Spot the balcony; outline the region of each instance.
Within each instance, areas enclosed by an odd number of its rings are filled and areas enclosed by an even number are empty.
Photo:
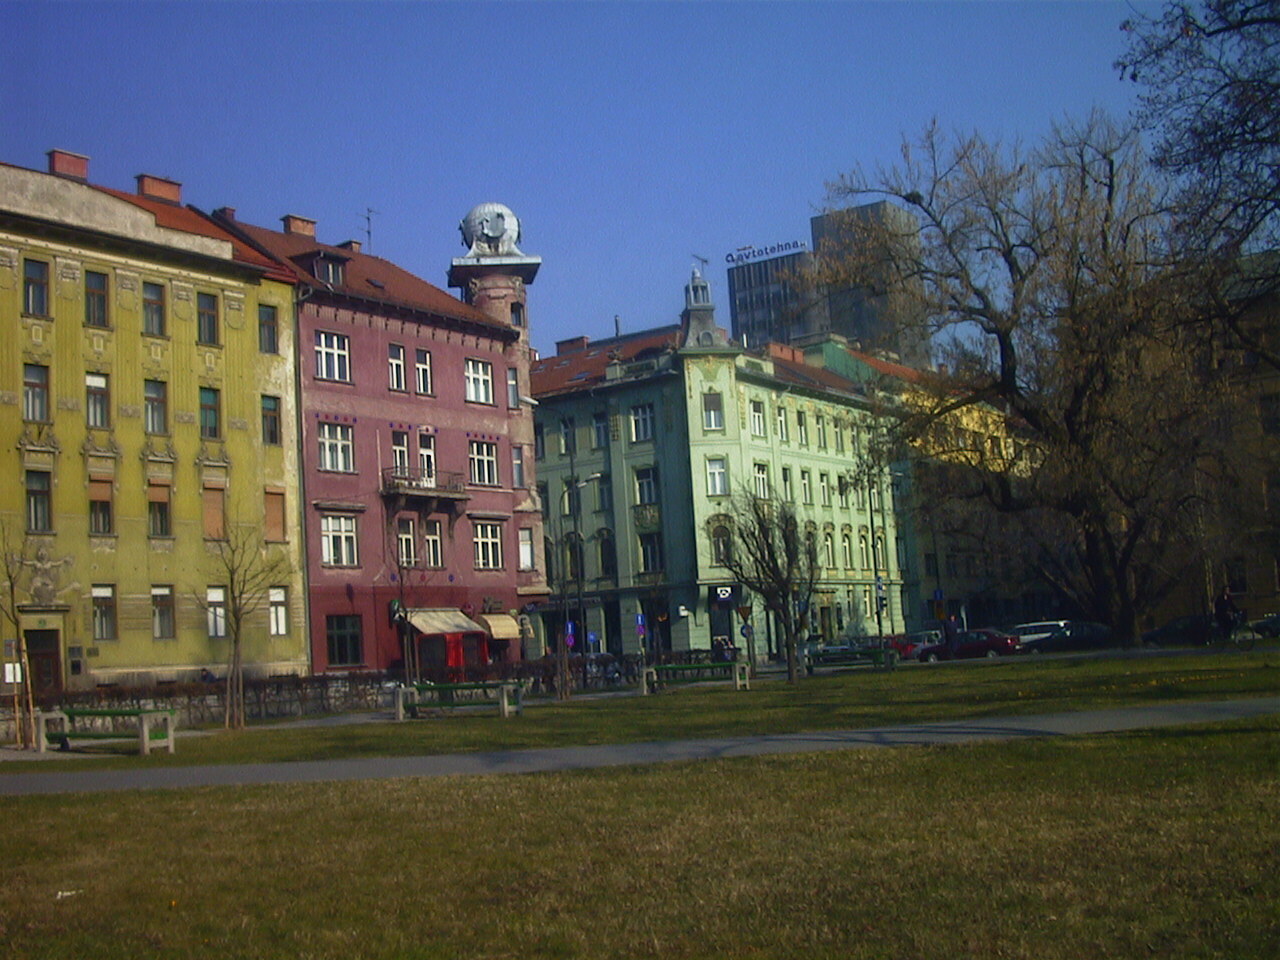
[[[661,524],[661,512],[658,504],[638,504],[633,507],[633,521],[636,532],[654,532],[660,530]]]
[[[470,499],[465,474],[453,472],[424,472],[420,467],[395,466],[382,470],[382,491],[384,495],[410,498],[425,498],[437,501],[464,501]]]

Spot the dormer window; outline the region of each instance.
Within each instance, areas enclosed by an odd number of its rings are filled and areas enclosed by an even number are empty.
[[[341,286],[344,282],[344,263],[338,260],[322,256],[316,258],[313,264],[313,273],[319,281],[330,286]]]

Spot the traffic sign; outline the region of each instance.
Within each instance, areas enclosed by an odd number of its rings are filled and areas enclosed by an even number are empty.
[[[749,640],[753,635],[753,627],[749,624],[743,624],[740,628],[740,635]]]
[[[752,607],[748,605],[745,605],[737,607],[737,611],[740,617],[745,621],[750,619],[752,612]]]

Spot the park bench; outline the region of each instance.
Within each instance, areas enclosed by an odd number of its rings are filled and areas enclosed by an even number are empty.
[[[57,743],[62,751],[69,750],[71,740],[117,740],[137,738],[141,755],[148,755],[153,741],[165,740],[169,754],[175,753],[175,711],[163,708],[67,708],[41,712],[36,715],[37,752],[45,752],[48,743]],[[77,725],[76,721],[89,721],[107,720],[109,729]],[[115,721],[122,719],[131,720],[133,729],[127,730],[115,729]],[[58,725],[59,729],[50,729],[50,723]]]
[[[713,680],[732,680],[736,690],[750,690],[750,671],[748,663],[735,661],[718,662],[679,664],[661,664],[645,667],[642,673],[640,693],[646,695],[656,691],[660,685],[682,682],[693,682]]]
[[[427,710],[434,708],[449,708],[496,704],[501,717],[506,718],[523,713],[523,685],[517,681],[480,681],[445,683],[420,683],[395,687],[395,719],[402,722],[408,715],[416,718],[425,715]]]
[[[811,651],[807,656],[807,669],[810,674],[815,666],[851,666],[869,664],[878,669],[894,669],[899,659],[898,651],[891,647],[870,646],[842,647],[821,648]]]

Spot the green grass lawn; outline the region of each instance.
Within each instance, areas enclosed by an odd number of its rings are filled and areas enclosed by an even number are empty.
[[[0,956],[28,958],[472,958],[1009,958],[1032,960],[1157,957],[1273,960],[1280,946],[1280,718],[1232,724],[1091,737],[786,756],[538,775],[142,792],[4,799],[0,851],[6,880],[0,906]]]
[[[793,686],[775,678],[755,683],[751,691],[736,693],[729,684],[677,686],[651,697],[576,698],[568,703],[542,702],[530,706],[522,717],[504,721],[492,713],[458,713],[399,724],[385,722],[316,728],[270,726],[234,733],[212,730],[208,736],[180,738],[176,755],[157,753],[145,759],[130,754],[130,742],[91,747],[105,758],[0,763],[0,775],[63,767],[163,765],[290,761],[359,756],[384,756],[813,731],[1010,714],[1044,713],[1187,698],[1210,699],[1280,694],[1280,647],[1269,645],[1248,653],[1234,652],[1115,659],[1031,658],[903,668],[893,672],[861,670],[807,677]]]

